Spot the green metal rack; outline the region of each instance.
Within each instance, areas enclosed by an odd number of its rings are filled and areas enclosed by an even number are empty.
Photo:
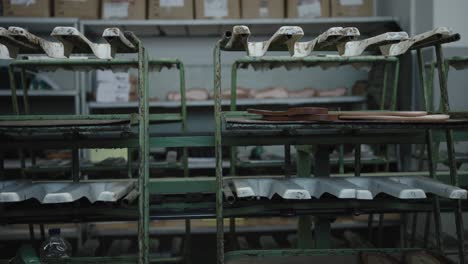
[[[135,180],[129,179],[128,182],[135,182],[137,187],[132,193],[132,199],[138,199],[138,205],[130,210],[138,222],[138,241],[139,257],[93,258],[67,258],[65,262],[81,263],[112,262],[136,262],[140,263],[181,261],[180,257],[160,259],[149,254],[149,162],[149,123],[181,122],[184,132],[186,128],[185,91],[185,77],[183,65],[179,60],[166,60],[150,61],[146,51],[138,38],[130,32],[123,33],[114,28],[104,31],[111,34],[103,35],[109,44],[93,44],[73,28],[55,28],[53,34],[60,42],[49,42],[33,35],[23,29],[16,28],[2,29],[2,44],[8,46],[10,53],[13,49],[11,43],[17,45],[20,54],[25,53],[46,54],[53,57],[59,55],[57,59],[26,57],[12,60],[9,67],[12,104],[15,116],[0,116],[0,130],[2,150],[13,149],[20,150],[21,168],[25,170],[23,150],[51,148],[72,149],[71,181],[75,183],[86,184],[80,177],[79,156],[79,148],[121,148],[138,149],[139,153],[138,175]],[[35,115],[30,113],[25,73],[26,69],[54,71],[58,69],[87,71],[94,69],[128,69],[136,68],[138,72],[138,109],[134,114],[82,115]],[[180,69],[180,88],[182,96],[181,114],[149,114],[148,73],[150,68],[174,67]],[[30,229],[34,231],[32,223],[60,222],[57,211],[47,215],[47,206],[42,206],[37,213],[43,216],[40,220],[29,219]],[[23,93],[24,114],[20,113],[15,76],[15,69],[20,70]],[[78,58],[66,58],[69,54],[62,58],[59,52],[94,53],[98,59]],[[113,56],[119,53],[135,53],[137,59],[121,59]],[[100,208],[92,206],[82,211],[90,210],[91,215],[99,215]],[[112,213],[110,219],[125,219],[125,214]],[[24,250],[18,255],[29,258],[31,250]],[[130,157],[128,161],[128,173],[131,178],[132,166]],[[32,208],[16,206],[23,214]],[[9,206],[9,211],[15,211],[15,206]],[[110,57],[102,50],[112,52]],[[58,48],[50,51],[50,46]],[[27,177],[23,170],[22,178]],[[184,157],[184,167],[187,162]]]
[[[221,106],[221,51],[246,51],[251,57],[247,59],[248,63],[263,61],[281,65],[286,62],[294,62],[298,65],[306,65],[310,63],[351,62],[379,60],[398,61],[395,56],[403,54],[410,50],[418,50],[428,47],[436,47],[437,62],[442,65],[443,61],[441,44],[458,40],[460,35],[440,34],[422,34],[409,40],[388,41],[378,42],[376,38],[361,41],[362,45],[368,44],[371,48],[381,45],[380,51],[389,53],[389,57],[362,57],[358,55],[344,58],[335,56],[325,57],[269,57],[264,54],[269,51],[288,51],[291,55],[304,52],[298,47],[306,47],[312,50],[333,50],[335,45],[340,52],[352,38],[339,36],[323,42],[324,34],[309,42],[297,43],[303,33],[299,27],[282,27],[266,42],[249,42],[250,31],[244,26],[236,26],[232,32],[227,32],[216,44],[213,55],[214,71],[215,115],[216,194],[217,245],[218,263],[241,258],[256,258],[294,256],[304,256],[320,254],[331,255],[341,254],[347,250],[331,249],[330,232],[330,217],[337,213],[345,213],[344,208],[335,208],[332,203],[324,201],[325,206],[329,209],[327,214],[317,208],[308,210],[299,218],[298,229],[298,245],[301,250],[235,251],[225,254],[224,241],[224,218],[229,217],[228,212],[238,215],[246,216],[262,212],[275,214],[272,207],[294,210],[303,205],[312,207],[315,202],[305,203],[297,203],[292,200],[286,204],[278,205],[266,202],[258,206],[251,202],[239,204],[235,210],[226,208],[224,197],[228,178],[222,176],[222,146],[259,145],[298,145],[297,177],[310,177],[310,154],[314,153],[315,166],[314,176],[320,178],[330,178],[330,159],[331,145],[350,143],[356,144],[371,143],[385,144],[426,143],[432,149],[431,130],[446,131],[450,163],[450,183],[458,187],[459,182],[453,154],[452,129],[466,129],[468,124],[466,120],[456,120],[445,123],[433,123],[344,121],[333,123],[320,123],[268,122],[258,121],[259,116],[235,111],[235,96],[231,101],[231,111],[222,111]],[[455,210],[460,262],[464,263],[462,208],[461,200],[451,204],[451,210]],[[426,212],[434,212],[437,250],[442,251],[440,236],[441,223],[440,216],[440,200],[435,195],[430,201]],[[393,211],[402,213],[400,205],[405,204],[402,200],[394,202],[385,200],[375,201],[376,207],[374,213]],[[444,113],[448,112],[447,89],[442,68],[439,73],[441,77],[441,91],[444,104]],[[358,211],[366,207],[366,202],[357,201],[349,206]],[[355,162],[355,176],[360,176],[360,157],[358,152]],[[315,230],[315,241],[312,241],[311,230],[312,219],[306,215],[314,214]],[[388,253],[408,250],[411,248],[379,249]],[[429,173],[431,178],[437,179],[434,165],[430,166]],[[418,211],[426,211],[422,207],[410,209],[405,212]],[[235,80],[230,94],[235,95]],[[401,41],[402,45],[395,44],[395,48],[390,46]],[[396,103],[392,103],[392,109],[396,109]],[[313,243],[316,249],[309,250]],[[350,250],[355,252],[360,249]]]
[[[251,57],[248,56],[237,60],[232,64],[231,69],[230,112],[237,111],[237,95],[238,69],[247,69],[251,66],[253,69],[270,70],[281,67],[290,68],[301,68],[322,67],[327,68],[351,65],[358,69],[367,66],[372,66],[379,63],[384,65],[381,96],[380,103],[380,110],[385,110],[385,105],[387,102],[391,109],[395,111],[397,98],[399,74],[399,61],[396,57],[376,56],[342,57],[336,56],[284,57],[285,56]],[[230,154],[230,175],[236,175],[236,167],[246,165],[242,163],[238,163],[236,158],[237,154],[235,147],[231,147]],[[364,161],[360,164],[386,164],[387,169],[390,159],[386,150],[385,157],[372,159],[368,161]],[[337,162],[340,173],[344,173],[344,149],[342,145],[339,148],[339,154]],[[392,76],[390,95],[389,101],[386,100],[388,95],[388,76]],[[286,145],[285,154],[290,161],[290,148]],[[284,164],[285,168],[289,167],[289,164]],[[360,150],[360,145],[355,148]]]
[[[174,67],[179,71],[179,88],[181,96],[180,107],[180,113],[161,113],[149,115],[150,122],[154,123],[181,122],[181,132],[185,134],[187,127],[187,117],[185,89],[185,68],[183,63],[177,59],[160,59],[154,60],[150,59],[148,63],[149,71],[160,71],[164,68],[170,69]],[[49,62],[45,63],[41,61],[28,62],[20,61],[15,61],[10,64],[10,76],[14,76],[13,72],[18,69],[23,73],[26,69],[31,70],[54,70],[61,66],[61,62]],[[115,171],[129,170],[128,175],[131,179],[131,170],[139,167],[132,163],[133,158],[129,150],[128,157],[129,162],[128,165],[117,166],[113,165],[108,166],[100,165],[87,164],[79,166],[81,172],[92,172]],[[187,168],[187,149],[183,148],[181,162],[170,163],[164,162],[150,162],[150,169],[164,169],[177,168],[183,170],[185,177],[188,173]],[[34,173],[63,172],[71,167],[57,165],[53,166],[43,166],[35,165],[34,161],[30,167],[24,166],[22,169],[24,173]],[[138,65],[138,61],[133,59],[115,59],[113,62],[113,67],[120,68],[136,68]],[[96,118],[100,117],[105,118],[124,118],[130,115],[125,114],[99,115],[93,114],[91,118]],[[25,96],[23,99],[24,113],[29,113],[29,98],[27,90],[24,86]],[[88,65],[94,65],[99,68],[106,68],[98,61],[92,62],[88,60],[88,63],[82,67],[91,67]],[[19,112],[18,101],[13,99],[14,104],[13,107],[15,112]],[[13,119],[17,119],[18,117],[11,117],[5,116],[4,120]],[[29,120],[31,118],[23,115],[19,117],[25,120]],[[34,115],[32,120],[37,120],[42,117]],[[66,117],[80,119],[79,116]],[[25,164],[23,158],[20,164]],[[13,79],[12,84],[17,82]],[[52,117],[49,114],[47,118]]]

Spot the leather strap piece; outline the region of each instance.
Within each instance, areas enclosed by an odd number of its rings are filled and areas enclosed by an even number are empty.
[[[450,115],[428,115],[428,113],[424,111],[330,111],[326,108],[318,107],[294,107],[284,111],[273,111],[258,109],[248,109],[247,112],[253,114],[262,115],[262,120],[269,121],[303,121],[326,122],[330,122],[342,120],[353,121],[351,120],[382,121],[420,122],[443,122],[450,119]]]
[[[247,109],[248,113],[261,115],[265,117],[268,116],[288,116],[309,115],[314,115],[319,114],[321,115],[328,114],[328,110],[327,108],[315,107],[296,107],[294,108],[290,108],[286,111],[273,111],[258,109]]]
[[[429,115],[412,117],[400,116],[378,115],[358,115],[354,116],[350,115],[339,115],[339,119],[342,120],[358,120],[381,121],[399,121],[422,122],[442,122],[446,121],[450,119],[449,115],[438,114],[440,115]]]
[[[285,116],[265,116],[261,119],[263,120],[268,121],[308,121],[325,122],[338,121],[339,116],[337,115],[321,114],[316,114],[312,115],[305,115]]]
[[[419,117],[428,115],[428,113],[424,111],[330,111],[330,113],[337,114],[340,116],[392,116],[411,117]]]

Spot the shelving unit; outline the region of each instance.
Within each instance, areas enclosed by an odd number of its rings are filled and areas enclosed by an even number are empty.
[[[417,196],[402,197],[405,188],[420,188],[426,193],[431,191],[427,189],[429,182],[449,188],[460,189],[435,182],[427,178],[401,177],[391,178],[399,175],[385,172],[381,177],[360,177],[360,152],[356,151],[355,162],[355,177],[345,178],[330,178],[330,153],[333,145],[348,143],[359,144],[373,144],[427,143],[432,149],[431,130],[467,129],[468,123],[467,119],[453,120],[447,123],[411,122],[359,121],[317,122],[279,122],[258,120],[259,116],[236,111],[235,98],[232,102],[230,111],[223,111],[221,107],[221,51],[246,51],[253,61],[276,63],[282,65],[292,61],[303,64],[315,60],[327,64],[327,58],[318,58],[308,55],[302,59],[294,58],[303,43],[299,44],[298,40],[303,34],[301,29],[296,27],[282,28],[267,41],[256,43],[249,42],[250,31],[247,27],[237,26],[217,42],[214,51],[215,120],[216,174],[216,207],[218,263],[227,263],[255,258],[258,263],[262,260],[269,261],[279,258],[321,255],[352,255],[361,252],[377,251],[393,254],[410,250],[404,246],[404,240],[399,248],[387,249],[381,248],[373,250],[363,249],[331,249],[330,232],[330,220],[335,215],[350,212],[339,206],[333,207],[346,199],[355,199],[348,209],[367,212],[366,203],[376,203],[372,213],[425,211],[422,205],[425,201],[433,205],[426,209],[434,214],[437,248],[441,250],[440,237],[440,207],[439,196],[444,197],[438,188],[432,189],[433,193],[432,199],[413,200],[414,208],[403,209],[403,204]],[[298,222],[298,250],[263,250],[232,251],[225,255],[224,242],[224,217],[255,215],[263,213],[274,215],[274,210],[298,210],[302,205],[305,210],[304,215],[314,215],[314,237],[312,237],[311,218],[303,215]],[[277,178],[267,177],[224,178],[222,168],[223,146],[241,146],[243,145],[296,145],[298,150],[297,165],[297,177],[286,176]],[[457,40],[459,36],[438,32],[445,31],[440,29],[410,40],[377,41],[361,40],[362,45],[371,43],[376,46],[393,45],[390,49],[382,49],[386,59],[398,61],[397,55],[403,54],[412,49],[420,50],[427,47],[435,47],[439,65],[443,63],[441,44]],[[341,45],[346,49],[353,49],[343,44],[351,40],[339,35],[331,37],[325,33],[309,45],[310,51],[321,51],[320,41],[324,43],[325,49],[333,49]],[[458,254],[460,262],[464,264],[463,233],[463,224],[461,218],[461,200],[455,199],[452,209],[455,213],[459,249]],[[450,162],[451,185],[459,186],[457,171],[454,165],[453,147],[451,132],[447,132]],[[269,57],[264,53],[278,50],[289,51],[292,57]],[[329,61],[342,60],[349,62],[358,61],[362,58],[359,53],[351,57],[331,57]],[[446,81],[441,79],[441,90],[446,112],[448,108]],[[395,200],[391,198],[365,201],[382,192],[400,199]],[[392,194],[391,187],[392,183],[386,180],[393,180],[403,185],[398,186],[399,191]],[[311,152],[316,165],[312,179],[310,168]],[[288,201],[287,203],[275,203],[274,196],[279,196]],[[255,197],[263,201],[257,206],[247,199]],[[430,166],[430,176],[437,180],[434,166]],[[235,208],[226,207],[226,202],[236,200]],[[306,210],[307,206],[313,207],[324,202],[325,207]],[[324,193],[332,194],[336,200],[320,197]],[[235,234],[235,226],[231,220],[230,233]],[[343,54],[351,54],[353,50],[343,50]],[[235,92],[236,86],[234,81],[231,94]],[[248,47],[262,47],[262,51]],[[369,192],[369,197],[364,199],[365,192]],[[349,185],[350,182],[359,186]]]
[[[64,262],[82,263],[113,262],[123,263],[178,262],[185,260],[181,256],[158,258],[149,252],[150,226],[150,221],[182,219],[186,226],[176,229],[190,244],[191,219],[216,218],[216,229],[198,230],[194,232],[217,233],[218,264],[253,257],[258,259],[324,255],[355,255],[363,250],[395,254],[420,248],[410,247],[367,249],[330,249],[331,219],[338,215],[359,213],[370,214],[423,212],[434,213],[437,249],[440,249],[440,211],[455,212],[460,262],[464,261],[461,211],[467,207],[459,199],[466,198],[467,192],[454,186],[467,184],[468,178],[459,178],[454,163],[451,129],[468,129],[468,121],[464,119],[441,123],[409,123],[349,122],[327,123],[256,123],[259,117],[237,111],[240,107],[261,106],[341,105],[360,106],[367,100],[364,96],[326,97],[290,99],[244,100],[221,100],[221,51],[245,51],[246,36],[225,35],[214,50],[215,88],[215,101],[185,102],[184,95],[181,102],[149,102],[149,87],[148,74],[152,64],[178,66],[180,71],[181,95],[185,90],[183,64],[177,60],[151,60],[136,36],[124,34],[133,46],[130,50],[138,55],[138,59],[62,59],[31,61],[15,60],[10,65],[23,69],[30,67],[37,69],[65,67],[74,70],[86,68],[137,68],[139,72],[139,101],[126,103],[82,103],[93,112],[111,112],[122,108],[134,114],[98,114],[66,116],[20,115],[0,116],[0,143],[4,149],[23,150],[48,147],[73,149],[73,159],[70,166],[27,167],[22,158],[19,164],[22,179],[31,172],[70,170],[72,177],[68,183],[73,187],[91,182],[82,181],[80,172],[102,170],[96,166],[80,163],[77,148],[130,148],[139,150],[138,165],[129,161],[127,165],[111,168],[126,172],[129,178],[122,181],[133,187],[128,193],[109,204],[88,202],[68,203],[57,206],[24,201],[18,206],[13,203],[1,206],[0,223],[42,224],[50,222],[123,221],[139,221],[138,233],[139,257],[72,258]],[[329,18],[313,20],[287,19],[273,20],[101,21],[78,21],[81,30],[96,38],[108,25],[135,30],[139,35],[151,37],[167,35],[182,36],[213,36],[236,24],[247,24],[263,35],[271,35],[280,25],[293,24],[302,26],[308,34],[321,33],[332,26],[358,26],[364,36],[399,30],[397,21],[393,18],[374,17],[370,18]],[[364,160],[358,151],[354,160],[330,158],[330,146],[340,144],[372,144],[427,143],[431,151],[432,130],[447,131],[450,172],[436,174],[430,150],[430,172],[365,174],[359,171]],[[224,218],[285,216],[299,216],[298,233],[300,249],[262,251],[258,250],[234,251],[224,254],[225,230],[234,237],[237,232],[235,222],[231,221],[229,227],[224,226]],[[223,169],[233,164],[222,160],[223,147],[244,146],[250,145],[298,145],[298,177],[224,177]],[[397,55],[381,56],[325,57],[314,56],[314,51],[329,51],[353,39],[338,38],[330,40],[328,47],[312,49],[312,54],[300,59],[293,57],[252,56],[242,59],[242,63],[298,63],[302,64],[383,62],[398,65]],[[190,147],[215,147],[216,159],[213,163],[199,165],[216,169],[216,177],[189,177],[187,168],[196,168],[188,163],[185,149]],[[197,135],[186,132],[186,108],[213,108],[215,113],[215,135]],[[150,149],[159,147],[185,148],[183,164],[154,164],[149,159]],[[410,48],[417,50],[435,45],[442,64],[441,44],[456,39],[456,35],[448,36],[435,34],[432,38],[415,41]],[[183,178],[150,178],[150,168],[168,168],[174,165],[185,170]],[[149,134],[150,123],[168,123],[180,123],[183,130],[167,135]],[[330,175],[330,165],[334,162],[354,165],[356,169],[354,175]],[[18,109],[18,98],[50,96],[43,92],[16,92],[13,84],[11,95]],[[295,43],[278,39],[270,42],[270,51],[286,51]],[[46,33],[49,29],[45,19],[38,24],[26,19],[24,23],[33,31]],[[32,250],[22,247],[18,254],[25,259],[36,254]],[[375,44],[368,49],[375,52],[380,45],[401,43],[393,40]],[[312,237],[310,214],[315,216],[315,238]],[[310,177],[312,165],[311,155],[314,151],[314,178]],[[150,108],[162,108],[162,113],[150,114]],[[263,165],[253,162],[237,165],[256,167]],[[76,86],[82,89],[69,95],[83,95],[84,87]],[[333,197],[321,197],[322,191],[329,192]],[[391,106],[395,106],[396,91],[392,96]],[[267,195],[255,185],[270,190]],[[374,200],[379,191],[386,195]],[[140,170],[136,178],[133,172],[137,166]],[[379,189],[383,182],[391,187]],[[41,200],[39,196],[30,193],[30,197]],[[69,96],[60,92],[53,97]],[[232,89],[234,95],[237,86],[234,81]],[[245,184],[242,188],[243,179],[254,183]],[[291,34],[280,35],[290,40]],[[0,184],[0,192],[7,186]],[[301,188],[292,190],[287,185],[292,186]],[[169,114],[165,111],[179,110]],[[440,184],[435,179],[449,184]]]
[[[33,206],[43,216],[40,221],[28,220],[30,230],[34,231],[34,224],[58,221],[54,215],[45,213],[50,206],[65,205],[85,197],[91,205],[87,208],[96,216],[99,206],[95,207],[95,201],[119,204],[120,200],[134,201],[138,197],[139,206],[133,209],[140,226],[138,235],[140,251],[140,256],[132,259],[148,263],[148,200],[147,185],[149,178],[149,147],[148,128],[150,120],[154,122],[181,121],[181,116],[148,115],[148,60],[146,52],[139,39],[131,32],[122,32],[118,29],[105,29],[102,35],[107,44],[99,44],[102,49],[94,49],[98,45],[90,41],[73,27],[57,27],[52,30],[52,34],[58,41],[52,42],[36,36],[21,28],[13,28],[2,31],[2,45],[9,49],[11,43],[17,43],[13,48],[20,47],[19,54],[31,53],[30,49],[23,50],[22,47],[34,47],[35,55],[43,56],[38,59],[13,59],[9,66],[13,115],[0,117],[0,139],[2,146],[2,151],[13,150],[20,152],[21,172],[14,180],[1,181],[1,202],[12,210],[18,209],[23,212],[32,209],[27,206],[23,207],[21,202],[31,199],[39,201],[40,205]],[[136,113],[124,115],[42,115],[29,112],[29,96],[25,75],[26,69],[45,70],[67,69],[73,71],[95,69],[112,69],[121,68],[136,68],[138,72],[139,107]],[[80,172],[79,149],[88,148],[113,148],[124,147],[139,150],[139,172],[136,178],[122,181],[111,179],[96,181],[84,181]],[[72,159],[69,178],[61,181],[47,181],[33,182],[25,172],[24,154],[25,150],[52,148],[72,149]],[[24,110],[20,112],[14,70],[20,69]],[[67,50],[71,53],[92,54],[93,58],[82,59],[70,58]],[[31,257],[34,252],[26,247],[21,249],[18,255],[22,257]],[[122,59],[114,57],[124,53],[134,54],[136,59]],[[92,262],[108,262],[109,259],[94,258]],[[86,262],[90,259],[74,258],[72,262]],[[31,163],[35,166],[35,156],[31,154]],[[132,178],[132,171],[128,169],[128,176]],[[3,152],[1,162],[3,170]],[[47,49],[54,44],[54,49]],[[130,159],[127,165],[132,166]],[[123,258],[127,261],[133,258]]]

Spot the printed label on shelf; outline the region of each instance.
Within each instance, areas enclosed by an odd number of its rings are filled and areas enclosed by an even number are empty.
[[[128,0],[123,2],[118,2],[104,3],[103,10],[103,19],[120,18],[128,18],[129,4]]]
[[[260,2],[259,13],[259,17],[268,17],[269,15],[268,0],[261,0]]]
[[[262,17],[268,17],[269,13],[269,11],[267,7],[260,7],[259,10],[259,16]]]
[[[321,1],[319,0],[300,0],[298,4],[297,9],[298,17],[317,17],[321,16],[322,11],[321,6]]]
[[[13,5],[24,5],[28,6],[31,5],[36,4],[36,0],[10,0],[10,4]]]
[[[344,6],[363,5],[364,3],[364,1],[362,0],[340,0],[340,4]]]
[[[183,7],[184,5],[184,0],[160,0],[160,7]]]
[[[227,0],[204,0],[204,16],[209,17],[220,18],[228,16],[228,7]]]

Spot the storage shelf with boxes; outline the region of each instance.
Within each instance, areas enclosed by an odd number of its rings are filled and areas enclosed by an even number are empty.
[[[82,19],[98,19],[100,16],[100,1],[92,0],[54,0],[54,17],[74,17]]]
[[[82,19],[108,19],[139,20],[152,19],[161,20],[226,19],[268,19],[301,18],[348,17],[361,17],[373,15],[374,0],[2,0],[3,11],[1,15],[11,17],[72,17]]]
[[[146,14],[147,10],[146,1],[144,0],[102,0],[101,5],[101,19],[146,19]]]

